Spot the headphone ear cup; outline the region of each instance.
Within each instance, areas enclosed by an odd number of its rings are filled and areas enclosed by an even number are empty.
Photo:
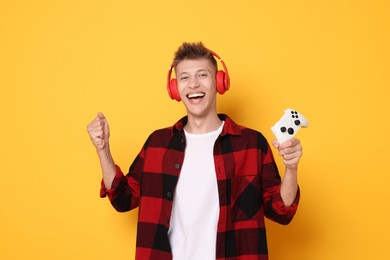
[[[170,95],[171,99],[175,99],[177,101],[181,101],[181,100],[177,86],[177,84],[176,79],[171,79],[168,84],[168,89],[169,97]]]
[[[226,88],[226,83],[229,83],[227,82],[226,81],[226,75],[224,71],[219,70],[217,73],[216,77],[216,81],[217,91],[219,94],[224,94],[228,88],[227,86]]]
[[[226,72],[224,76],[224,81],[225,91],[229,90],[230,86],[230,78],[228,73]]]

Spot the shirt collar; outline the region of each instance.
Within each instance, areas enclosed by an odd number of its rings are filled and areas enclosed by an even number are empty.
[[[241,127],[235,123],[232,119],[225,114],[218,114],[218,117],[223,121],[225,121],[222,131],[220,135],[223,136],[228,134],[233,135],[241,135]],[[188,117],[184,115],[184,117],[174,124],[172,128],[172,133],[173,135],[175,131],[178,131],[182,133],[184,132],[184,127],[188,121]]]

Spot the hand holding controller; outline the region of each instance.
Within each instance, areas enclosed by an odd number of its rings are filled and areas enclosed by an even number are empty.
[[[285,141],[294,137],[298,130],[302,127],[308,127],[308,121],[303,115],[296,111],[292,109],[288,109],[284,111],[284,115],[282,117],[271,129],[276,138],[279,143],[281,143]]]

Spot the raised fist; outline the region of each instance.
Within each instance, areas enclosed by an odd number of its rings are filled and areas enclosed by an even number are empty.
[[[110,132],[108,123],[104,115],[100,112],[99,112],[94,120],[87,126],[87,130],[89,134],[91,140],[94,145],[98,151],[108,148]]]

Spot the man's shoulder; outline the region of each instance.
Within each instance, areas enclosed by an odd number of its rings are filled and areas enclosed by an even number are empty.
[[[171,142],[174,137],[174,131],[172,126],[168,127],[166,127],[157,129],[150,133],[145,143],[145,148],[150,147],[161,147],[161,148],[165,147],[169,147]]]
[[[263,136],[263,135],[260,131],[250,127],[246,126],[243,126],[241,125],[239,126],[243,134],[252,135],[252,134],[255,135],[259,135]]]
[[[161,128],[155,130],[149,135],[149,139],[152,138],[159,138],[157,139],[166,138],[172,138],[173,132],[173,127],[171,126],[167,127]]]
[[[258,130],[255,129],[248,126],[242,125],[238,123],[236,123],[231,119],[229,120],[234,123],[232,124],[240,130],[240,134],[244,136],[252,136],[250,135],[259,136],[257,135],[264,137],[262,133]]]
[[[173,127],[171,126],[167,126],[169,127],[165,127],[154,130],[151,134],[152,135],[159,135],[163,134],[172,133],[172,131]]]
[[[263,147],[267,147],[268,145],[268,141],[264,135],[260,131],[250,127],[239,124],[236,124],[236,127],[240,129],[240,134],[238,135],[232,135],[232,141],[242,142],[247,143],[251,143],[256,144],[256,146],[263,149]]]

